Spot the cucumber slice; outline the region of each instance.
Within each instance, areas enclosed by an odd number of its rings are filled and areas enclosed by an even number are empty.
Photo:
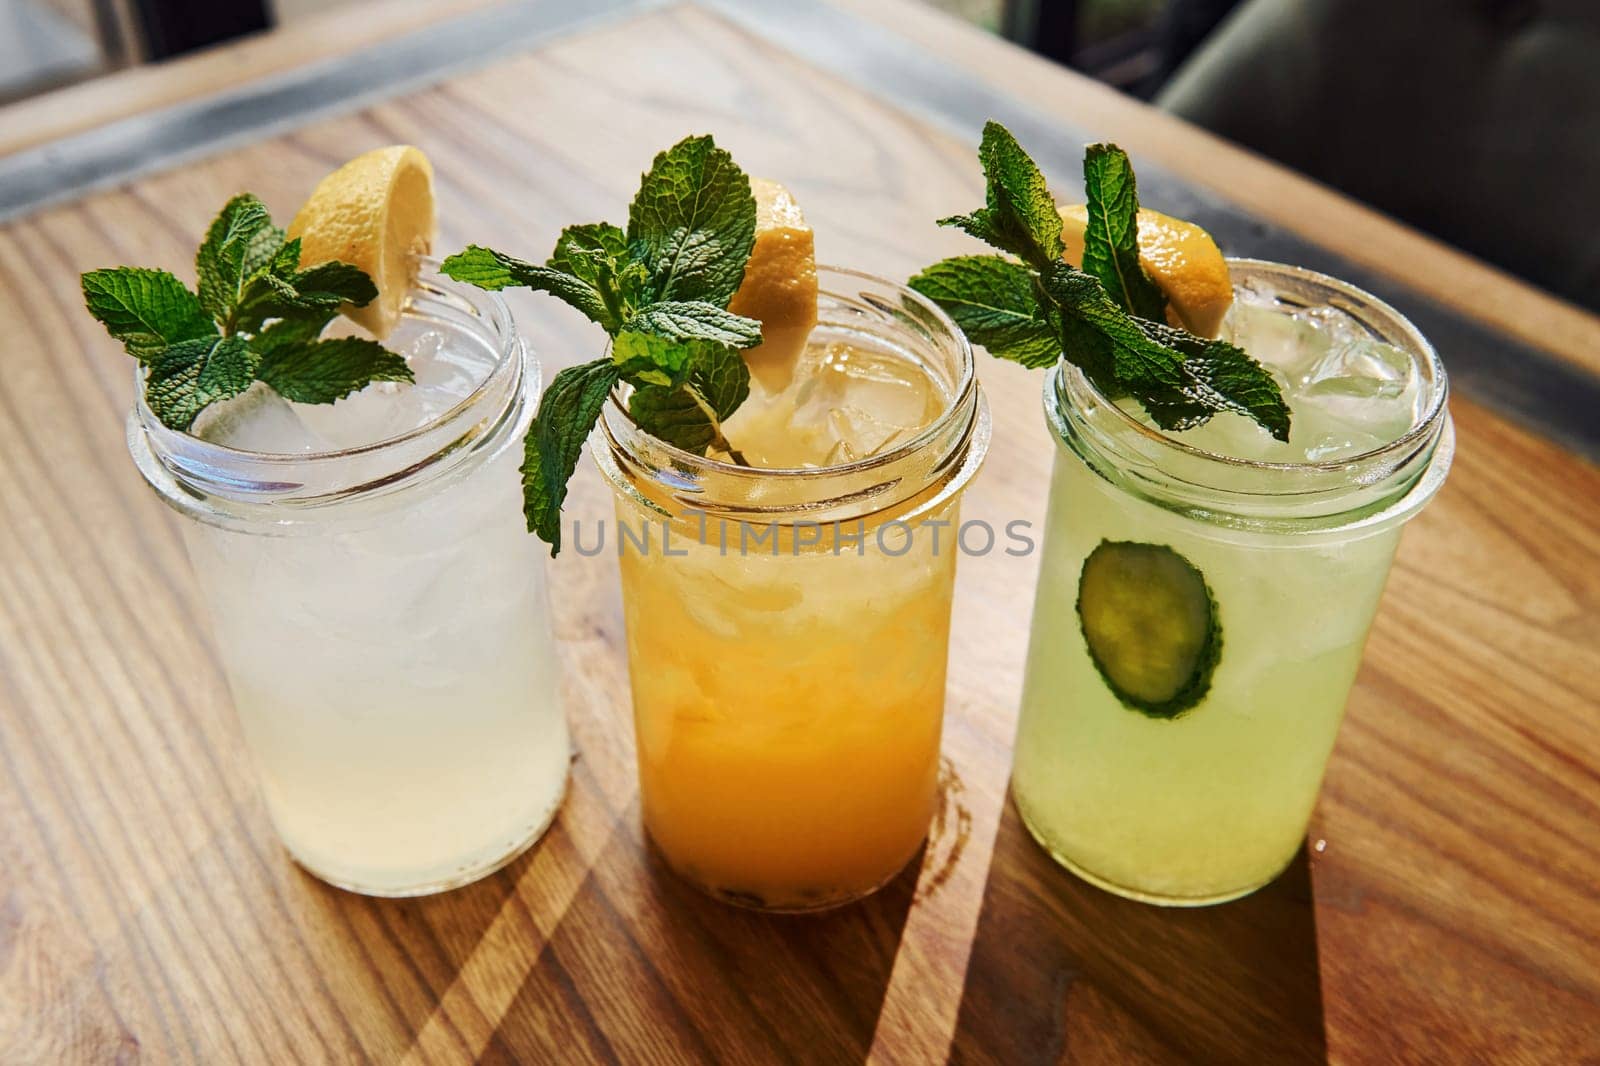
[[[1172,719],[1197,705],[1207,693],[1221,651],[1222,637],[1216,604],[1201,572],[1179,553],[1162,544],[1102,541],[1087,558],[1081,572],[1077,605],[1081,628],[1091,657],[1108,686],[1124,705],[1154,717]]]

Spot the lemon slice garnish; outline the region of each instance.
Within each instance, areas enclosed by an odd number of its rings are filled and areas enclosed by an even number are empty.
[[[364,270],[377,286],[378,296],[364,307],[344,306],[343,314],[381,339],[393,330],[418,272],[419,258],[430,251],[436,226],[432,167],[426,156],[415,146],[401,145],[372,150],[348,162],[321,181],[288,227],[288,236],[301,238],[301,269],[336,259]]]
[[[1226,261],[1212,237],[1201,227],[1142,207],[1138,213],[1138,242],[1141,266],[1167,297],[1169,321],[1203,337],[1215,337],[1234,295]],[[1063,221],[1064,258],[1075,266],[1081,264],[1088,214],[1084,204],[1057,206]]]
[[[817,320],[818,286],[814,253],[814,235],[795,199],[783,185],[766,179],[751,178],[751,187],[757,203],[757,225],[754,245],[741,285],[729,304],[729,311],[762,321],[764,343],[743,353],[752,375],[768,392],[780,392],[792,379],[794,369]]]

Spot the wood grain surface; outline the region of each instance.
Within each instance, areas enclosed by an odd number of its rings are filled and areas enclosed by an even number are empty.
[[[290,70],[307,63],[337,57],[357,47],[379,42],[507,0],[367,0],[330,8],[270,32],[255,34],[226,45],[208,48],[155,64],[147,63],[0,107],[0,157],[149,110],[170,106]],[[81,9],[83,21],[88,19],[88,0],[71,0],[60,7]]]
[[[1458,395],[1458,457],[1448,485],[1406,534],[1301,861],[1266,891],[1225,907],[1177,913],[1124,902],[1075,881],[1033,846],[1004,797],[1036,560],[1002,555],[962,560],[952,641],[943,808],[925,853],[897,882],[862,904],[813,919],[761,917],[709,903],[661,869],[641,843],[616,562],[567,554],[552,566],[557,626],[577,755],[569,798],[548,837],[510,868],[466,889],[419,901],[375,901],[334,890],[297,871],[278,847],[258,797],[172,516],[146,490],[126,454],[122,427],[134,384],[126,357],[81,310],[77,273],[116,262],[168,266],[186,274],[197,235],[225,198],[248,187],[285,219],[323,173],[368,146],[418,143],[436,163],[444,249],[475,240],[542,256],[565,221],[619,217],[653,151],[690,131],[713,131],[751,171],[783,178],[807,208],[824,259],[895,277],[969,245],[931,220],[977,202],[974,144],[927,124],[914,107],[874,97],[715,14],[689,6],[643,13],[425,90],[0,226],[0,314],[7,340],[0,376],[0,1062],[958,1062],[1585,1062],[1600,1052],[1600,471]],[[988,360],[980,368],[997,418],[990,461],[968,496],[967,514],[1038,522],[1051,449],[1038,409],[1039,376]],[[519,295],[513,307],[550,373],[596,352],[599,334],[562,306]],[[571,505],[586,519],[610,508],[597,473],[583,469]],[[1450,270],[1418,244],[1407,270]],[[1247,206],[1270,210],[1271,187],[1249,186]]]

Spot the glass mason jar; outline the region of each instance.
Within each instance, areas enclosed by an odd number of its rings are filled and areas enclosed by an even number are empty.
[[[1063,361],[1051,374],[1045,392],[1045,415],[1058,441],[1014,765],[1012,793],[1025,825],[1057,861],[1098,886],[1131,898],[1171,905],[1198,905],[1238,898],[1273,880],[1292,859],[1301,843],[1404,523],[1417,514],[1442,484],[1454,452],[1444,369],[1424,336],[1394,309],[1346,283],[1301,269],[1259,261],[1232,260],[1236,289],[1276,296],[1275,313],[1334,307],[1373,338],[1410,358],[1417,377],[1416,418],[1399,438],[1348,459],[1297,463],[1257,462],[1214,455],[1151,429],[1097,392],[1080,371]],[[1124,705],[1097,669],[1084,635],[1080,581],[1092,552],[1109,543],[1114,548],[1169,548],[1202,574],[1220,627],[1220,654],[1203,699],[1176,717],[1158,717]]]
[[[526,352],[503,300],[436,275],[429,269],[387,346],[432,352],[447,382],[437,413],[409,431],[358,448],[290,454],[233,450],[163,427],[140,397],[128,422],[128,442],[138,467],[160,497],[185,518],[182,531],[270,815],[288,851],[308,871],[336,886],[374,896],[420,895],[468,883],[510,861],[540,836],[552,821],[564,792],[570,751],[550,628],[543,557],[524,527],[519,486],[520,443],[539,397],[539,366]],[[344,400],[326,418],[355,418]],[[448,376],[474,366],[477,375]]]
[[[692,455],[643,433],[630,419],[620,390],[605,409],[595,457],[614,490],[644,824],[657,849],[681,876],[725,901],[768,910],[803,911],[835,906],[869,894],[894,877],[919,850],[936,805],[959,499],[986,454],[991,427],[966,339],[938,307],[904,287],[862,273],[819,267],[819,319],[811,344],[838,343],[884,355],[933,380],[943,406],[934,421],[899,445],[855,462],[818,468],[754,469]]]

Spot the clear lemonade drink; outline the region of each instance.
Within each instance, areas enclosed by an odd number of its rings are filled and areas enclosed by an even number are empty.
[[[270,814],[289,852],[306,868],[339,886],[377,895],[417,894],[472,880],[520,852],[550,824],[563,794],[570,751],[549,624],[543,560],[521,526],[518,496],[519,434],[538,395],[537,366],[525,357],[503,304],[443,280],[420,287],[387,345],[407,355],[418,380],[410,385],[377,384],[332,406],[297,404],[257,389],[203,414],[192,436],[172,434],[140,409],[130,421],[130,445],[149,482],[185,517],[183,532]]]
[[[1027,827],[1057,859],[1103,888],[1159,902],[1204,903],[1240,896],[1275,878],[1300,846],[1402,528],[1441,484],[1452,454],[1443,371],[1428,343],[1393,309],[1333,279],[1274,264],[1232,261],[1238,296],[1222,333],[1278,373],[1295,418],[1291,440],[1280,443],[1240,415],[1220,415],[1198,429],[1159,435],[1132,405],[1108,403],[1069,365],[1052,373],[1045,406],[1058,443],[1015,759],[1013,794]],[[1202,699],[1176,714],[1131,707],[1116,694],[1085,635],[1117,624],[1093,615],[1115,568],[1136,595],[1161,596],[1150,572],[1173,561],[1172,552],[1199,573],[1216,615],[1215,666]]]
[[[678,873],[723,899],[766,909],[803,910],[832,906],[866,894],[894,876],[922,845],[936,801],[959,496],[984,455],[988,431],[966,346],[934,307],[887,281],[823,268],[820,321],[789,379],[769,389],[757,377],[749,400],[726,425],[727,438],[751,465],[747,469],[670,454],[636,432],[619,406],[607,411],[600,463],[616,490],[619,528],[650,531],[643,551],[631,540],[620,550],[644,821],[653,842]]]
[[[363,155],[325,181],[314,197],[362,192],[341,204],[340,262],[313,267],[314,229],[276,230],[255,198],[241,195],[225,209],[200,252],[198,298],[153,271],[103,271],[84,278],[91,309],[132,351],[159,348],[140,370],[127,440],[140,471],[162,500],[176,510],[269,814],[287,849],[307,870],[338,886],[373,895],[418,895],[473,881],[518,855],[551,824],[564,792],[570,753],[548,616],[543,560],[523,530],[518,482],[522,438],[539,398],[539,368],[525,350],[502,300],[438,276],[416,247],[384,243],[410,228],[423,244],[432,227],[431,171],[416,149],[397,147]],[[331,322],[340,304],[372,333]],[[140,312],[134,325],[120,311],[131,304]]]

